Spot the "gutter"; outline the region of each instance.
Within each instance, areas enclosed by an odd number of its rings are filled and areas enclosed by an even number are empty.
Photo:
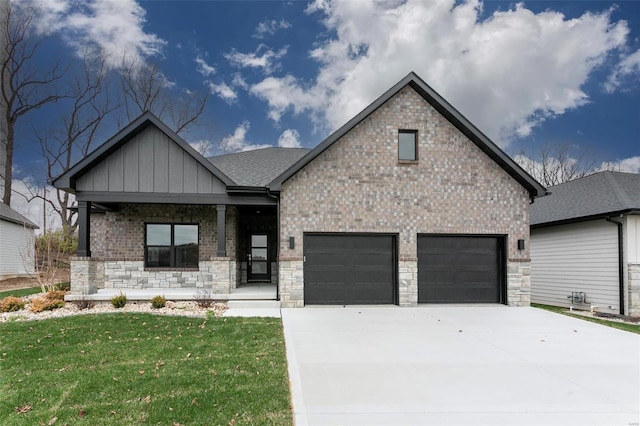
[[[619,292],[620,315],[624,315],[625,298],[624,295],[624,283],[623,250],[623,224],[620,222],[611,219],[611,217],[605,217],[606,221],[617,225],[618,231],[618,258]]]

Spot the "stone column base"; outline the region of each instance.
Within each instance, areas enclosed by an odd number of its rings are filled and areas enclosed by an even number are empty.
[[[279,283],[281,307],[285,308],[302,307],[304,306],[304,276],[303,272],[304,268],[304,264],[302,260],[281,260],[279,264]]]
[[[98,261],[94,261],[89,257],[72,257],[70,263],[71,295],[85,295],[97,293],[97,290],[104,278],[99,276],[101,271],[103,272],[103,263]]]
[[[418,267],[417,260],[400,260],[398,264],[399,270],[399,306],[406,307],[417,306],[418,302]]]
[[[530,306],[531,289],[530,268],[530,261],[515,261],[509,260],[507,263],[507,306],[524,307]]]

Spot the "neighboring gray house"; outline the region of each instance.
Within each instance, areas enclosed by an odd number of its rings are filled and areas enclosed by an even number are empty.
[[[34,273],[35,261],[34,255],[35,241],[34,231],[38,226],[5,204],[0,201],[0,279],[4,279],[24,276],[28,276]]]
[[[532,302],[566,307],[573,306],[605,312],[640,316],[640,174],[605,171],[549,188],[549,195],[535,200],[531,207],[531,260]]]
[[[204,158],[152,114],[145,113],[53,182],[56,187],[75,193],[79,212],[79,256],[72,261],[72,292],[78,297],[99,293],[102,289],[210,289],[217,298],[229,299],[252,283],[272,285],[283,307],[298,307],[311,304],[394,304],[411,307],[420,303],[500,303],[516,306],[529,305],[529,226],[528,207],[531,199],[544,194],[546,190],[414,73],[410,74],[312,150],[275,148]]]

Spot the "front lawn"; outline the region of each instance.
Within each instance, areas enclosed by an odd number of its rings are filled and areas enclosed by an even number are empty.
[[[212,318],[204,319],[128,313],[78,316],[33,322],[9,322],[0,324],[0,416],[3,425],[72,424],[98,425],[129,424],[194,425],[292,424],[283,332],[280,319],[246,318]]]
[[[34,294],[41,293],[42,291],[40,287],[32,287],[30,288],[16,289],[4,291],[0,292],[0,299],[10,296],[18,297],[22,297]]]
[[[532,307],[538,308],[565,315],[587,321],[630,332],[640,334],[640,324],[635,324],[622,322],[610,321],[605,319],[590,317],[578,314],[571,313],[567,308],[531,303]]]

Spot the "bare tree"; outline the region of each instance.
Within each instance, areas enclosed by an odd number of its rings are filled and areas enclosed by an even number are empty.
[[[592,174],[600,170],[598,162],[590,152],[581,148],[572,147],[569,145],[544,145],[535,155],[530,155],[523,150],[520,154],[514,157],[515,161],[529,173],[533,177],[544,186],[548,187],[556,185]]]
[[[158,63],[142,63],[138,61],[125,59],[122,63],[121,70],[121,91],[123,98],[122,104],[126,120],[130,121],[145,111],[151,111],[170,126],[175,132],[179,134],[192,125],[196,125],[205,108],[209,96],[195,92],[185,91],[176,95],[171,89],[173,85],[161,71]]]
[[[4,181],[3,200],[5,204],[10,205],[12,190],[12,172],[16,125],[19,119],[26,114],[47,104],[67,97],[67,95],[58,93],[58,82],[66,72],[67,68],[55,63],[42,70],[41,65],[37,66],[34,62],[41,40],[35,34],[32,27],[35,12],[27,8],[21,7],[16,7],[8,1],[3,1],[0,16],[0,68],[0,84],[0,112],[2,116],[2,125],[3,131],[0,131],[1,144],[0,154],[3,158],[3,168],[0,172],[0,179]]]
[[[80,72],[71,79],[69,91],[70,105],[60,120],[55,121],[54,126],[43,134],[34,128],[46,166],[45,180],[50,181],[68,169],[79,159],[88,155],[92,148],[98,131],[105,118],[118,108],[116,104],[110,100],[107,81],[108,75],[104,58],[93,56],[86,51]],[[21,194],[29,201],[38,198],[49,204],[51,209],[60,217],[65,236],[71,238],[77,226],[76,212],[70,209],[74,200],[72,195],[59,189],[54,189],[54,197],[46,197],[46,191],[41,193],[40,188],[24,181],[31,194]]]

